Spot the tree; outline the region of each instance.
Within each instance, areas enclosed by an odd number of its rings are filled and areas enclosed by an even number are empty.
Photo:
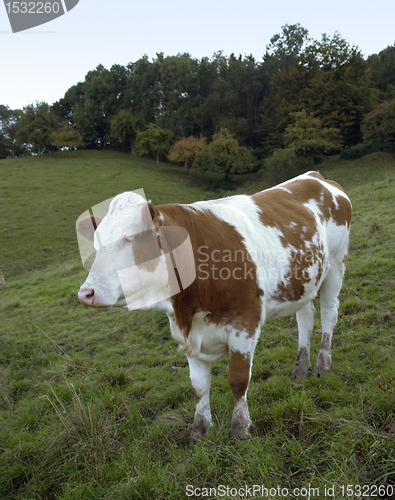
[[[57,148],[60,149],[66,146],[70,152],[70,157],[72,149],[80,147],[83,145],[83,138],[81,134],[73,127],[67,123],[62,123],[59,127],[57,131],[53,131],[51,135],[51,144]]]
[[[186,137],[197,132],[197,126],[195,117],[193,111],[203,100],[200,94],[199,75],[199,71],[198,61],[186,53],[175,56],[164,57],[163,53],[159,53],[154,63],[157,67],[159,74],[159,79],[157,83],[157,93],[159,100],[159,105],[157,118],[157,122],[160,128],[165,128],[171,130],[177,137]]]
[[[315,117],[321,119],[325,127],[339,129],[342,135],[345,146],[350,146],[361,142],[362,138],[361,126],[364,115],[371,110],[376,95],[371,81],[369,68],[360,51],[357,47],[350,45],[337,31],[332,38],[323,33],[321,41],[316,41],[306,49],[303,59],[303,63],[308,69],[310,80],[299,96],[300,107],[313,113]]]
[[[363,73],[356,77],[352,75],[352,67],[345,68],[344,75],[338,78],[334,72],[327,72],[321,71],[316,74],[309,86],[304,89],[300,97],[301,104],[304,103],[306,109],[314,114],[317,118],[321,119],[326,127],[338,128],[341,132],[345,146],[350,146],[361,142],[362,138],[361,125],[365,114],[371,110],[373,99],[374,101],[374,93],[368,73]]]
[[[289,147],[284,149],[278,149],[274,150],[271,156],[265,159],[264,164],[265,177],[269,184],[277,184],[298,175],[307,169],[309,169],[313,163],[312,158],[306,158],[298,157],[294,147]]]
[[[300,112],[290,113],[290,118],[294,122],[285,128],[285,149],[275,149],[270,157],[265,160],[264,165],[267,180],[273,184],[281,182],[293,177],[310,168],[319,160],[320,155],[339,152],[342,146],[342,141],[340,131],[336,129],[323,127],[322,121],[309,114],[304,110]]]
[[[89,143],[96,147],[104,148],[110,143],[110,122],[118,110],[122,108],[126,99],[125,96],[127,81],[128,70],[120,65],[113,65],[109,71],[100,64],[96,69],[87,73],[83,87],[84,93],[82,99],[78,100],[74,110],[74,119],[77,129],[83,134],[85,142]]]
[[[329,128],[323,127],[322,122],[311,114],[309,115],[304,111],[291,113],[291,117],[295,122],[286,128],[285,136],[287,147],[294,148],[296,156],[310,157],[312,158],[318,155],[329,154],[334,154],[340,152],[342,145],[342,141],[340,131],[334,128]]]
[[[16,144],[19,146],[23,145],[32,151],[41,154],[42,152],[51,150],[51,133],[58,128],[58,122],[51,112],[50,107],[46,102],[37,102],[23,108],[23,113],[20,120],[20,128],[16,135]]]
[[[143,123],[157,123],[159,111],[159,92],[158,83],[160,79],[160,70],[158,61],[151,63],[146,55],[137,61],[127,65],[128,73],[125,92],[125,101],[128,107],[130,106],[133,112],[142,117]]]
[[[191,165],[197,156],[203,153],[207,148],[207,140],[203,137],[197,139],[191,135],[190,137],[181,139],[174,144],[168,155],[168,159],[172,162],[183,162],[185,167],[185,168],[189,169]]]
[[[385,102],[379,105],[369,113],[366,115],[362,126],[364,142],[370,145],[378,148],[384,146],[389,146],[392,151],[395,152],[395,99]]]
[[[84,98],[85,94],[85,89],[86,85],[85,82],[79,82],[75,85],[74,85],[67,90],[63,98],[53,104],[51,108],[52,113],[62,122],[68,122],[70,125],[75,126],[75,110],[78,105],[83,105]]]
[[[122,109],[110,120],[111,132],[111,136],[121,144],[124,151],[130,149],[131,153],[134,154],[134,145],[137,135],[137,131],[143,129],[143,122],[141,118],[130,110]]]
[[[150,155],[154,155],[156,158],[158,169],[159,167],[159,156],[166,154],[169,150],[171,145],[172,135],[171,131],[157,128],[152,122],[144,131],[138,131],[135,145],[136,153],[141,156]]]
[[[310,42],[306,47],[300,59],[301,63],[311,71],[315,72],[319,70],[330,71],[336,71],[341,70],[356,60],[362,60],[361,51],[355,45],[351,45],[347,40],[346,41],[337,30],[332,37],[323,32],[321,40],[310,40]]]
[[[282,26],[282,33],[274,35],[270,40],[270,44],[266,48],[266,53],[264,56],[264,64],[268,67],[271,74],[275,74],[283,70],[287,70],[298,65],[301,56],[307,43],[309,42],[308,32],[309,31],[298,23],[293,25],[288,25]]]
[[[219,179],[230,180],[230,175],[247,173],[253,170],[257,167],[258,163],[256,159],[246,147],[240,146],[238,141],[228,129],[221,128],[218,134],[214,134],[212,140],[207,147],[206,152],[198,155],[193,164],[194,169],[201,172],[210,177]]]
[[[22,110],[11,110],[8,106],[0,105],[0,158],[6,158],[11,153],[12,157],[23,154],[23,149],[16,147],[16,136],[20,126],[20,118],[22,114]]]
[[[395,86],[395,42],[394,45],[388,47],[379,52],[379,54],[374,54],[370,56],[367,60],[372,72],[372,78],[376,85],[381,91],[385,91],[388,85]]]
[[[360,142],[362,138],[361,125],[364,115],[370,111],[375,96],[368,67],[357,47],[350,45],[337,31],[332,38],[323,33],[321,41],[309,40],[293,59],[293,66],[284,68],[272,77],[270,84],[271,90],[263,103],[261,116],[265,145],[278,147],[281,143],[285,129],[290,123],[290,113],[305,110],[321,120],[324,127],[340,129],[345,146],[349,146]]]
[[[199,106],[193,109],[193,115],[200,133],[209,137],[221,128],[227,128],[243,143],[256,147],[260,145],[261,135],[259,130],[260,108],[262,100],[268,90],[268,79],[262,68],[251,55],[244,57],[231,54],[229,58],[225,57],[222,52],[214,53],[212,60],[202,59],[199,66],[199,73],[201,85],[201,98]]]
[[[261,128],[263,133],[264,145],[268,150],[279,147],[283,144],[285,128],[292,122],[291,115],[292,112],[301,111],[303,108],[300,97],[303,90],[309,83],[309,75],[305,68],[300,66],[282,70],[273,76],[270,83],[271,88],[271,92],[263,101],[261,112]]]

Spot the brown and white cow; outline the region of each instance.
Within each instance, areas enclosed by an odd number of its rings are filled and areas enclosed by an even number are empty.
[[[247,403],[247,394],[254,351],[264,323],[296,312],[299,334],[299,343],[293,375],[297,378],[306,377],[310,369],[310,340],[314,323],[313,299],[320,293],[322,337],[314,372],[318,377],[331,369],[331,339],[338,315],[338,300],[346,265],[352,209],[348,197],[337,183],[325,179],[317,172],[309,172],[252,196],[242,195],[184,205],[172,204],[155,206],[149,203],[149,214],[156,234],[168,226],[185,228],[189,234],[195,263],[196,277],[192,284],[173,296],[168,293],[169,267],[165,260],[149,267],[142,261],[134,262],[133,275],[126,284],[121,285],[115,269],[106,273],[95,272],[95,263],[77,296],[84,305],[98,309],[126,305],[125,295],[149,299],[152,306],[140,308],[164,311],[169,319],[172,336],[188,359],[192,384],[196,399],[196,409],[191,439],[195,441],[206,434],[212,426],[209,398],[211,363],[229,354],[228,381],[234,396],[234,408],[230,432],[233,436],[248,437],[251,424]],[[123,193],[114,198],[106,215],[95,232],[95,247],[111,247],[111,254],[135,256],[142,252],[149,256],[149,247],[137,249],[139,243],[131,236],[145,231],[147,202],[134,193]],[[165,251],[159,244],[161,255]]]

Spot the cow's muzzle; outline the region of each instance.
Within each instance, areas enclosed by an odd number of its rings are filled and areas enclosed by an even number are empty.
[[[94,307],[95,293],[94,288],[82,287],[78,293],[78,297],[81,303],[86,306],[89,307]]]

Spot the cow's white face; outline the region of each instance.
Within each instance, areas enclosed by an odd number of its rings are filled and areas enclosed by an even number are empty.
[[[94,234],[94,247],[96,251],[95,257],[88,276],[78,294],[79,300],[88,307],[105,308],[112,306],[124,306],[130,309],[141,309],[157,303],[169,297],[167,289],[169,280],[168,265],[168,258],[158,246],[157,230],[154,226],[146,200],[135,193],[123,193],[112,200],[107,214],[99,224]]]

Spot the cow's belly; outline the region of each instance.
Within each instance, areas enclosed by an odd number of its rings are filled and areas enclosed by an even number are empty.
[[[280,303],[276,301],[270,301],[267,306],[266,313],[266,318],[265,322],[271,321],[283,317],[292,315],[302,308],[306,303],[313,299],[316,295],[314,295],[295,302]]]
[[[197,355],[198,359],[211,362],[218,360],[227,355],[229,351],[228,343],[229,333],[229,328],[225,326],[219,326],[212,324],[205,327],[202,332],[202,340],[200,352]]]
[[[206,320],[207,313],[199,312],[194,315],[190,332],[187,340],[179,329],[176,323],[173,315],[169,315],[170,328],[173,339],[179,344],[180,351],[184,353],[188,356],[193,356],[203,361],[213,362],[227,355],[229,351],[228,340],[232,330],[229,326],[219,326]]]

